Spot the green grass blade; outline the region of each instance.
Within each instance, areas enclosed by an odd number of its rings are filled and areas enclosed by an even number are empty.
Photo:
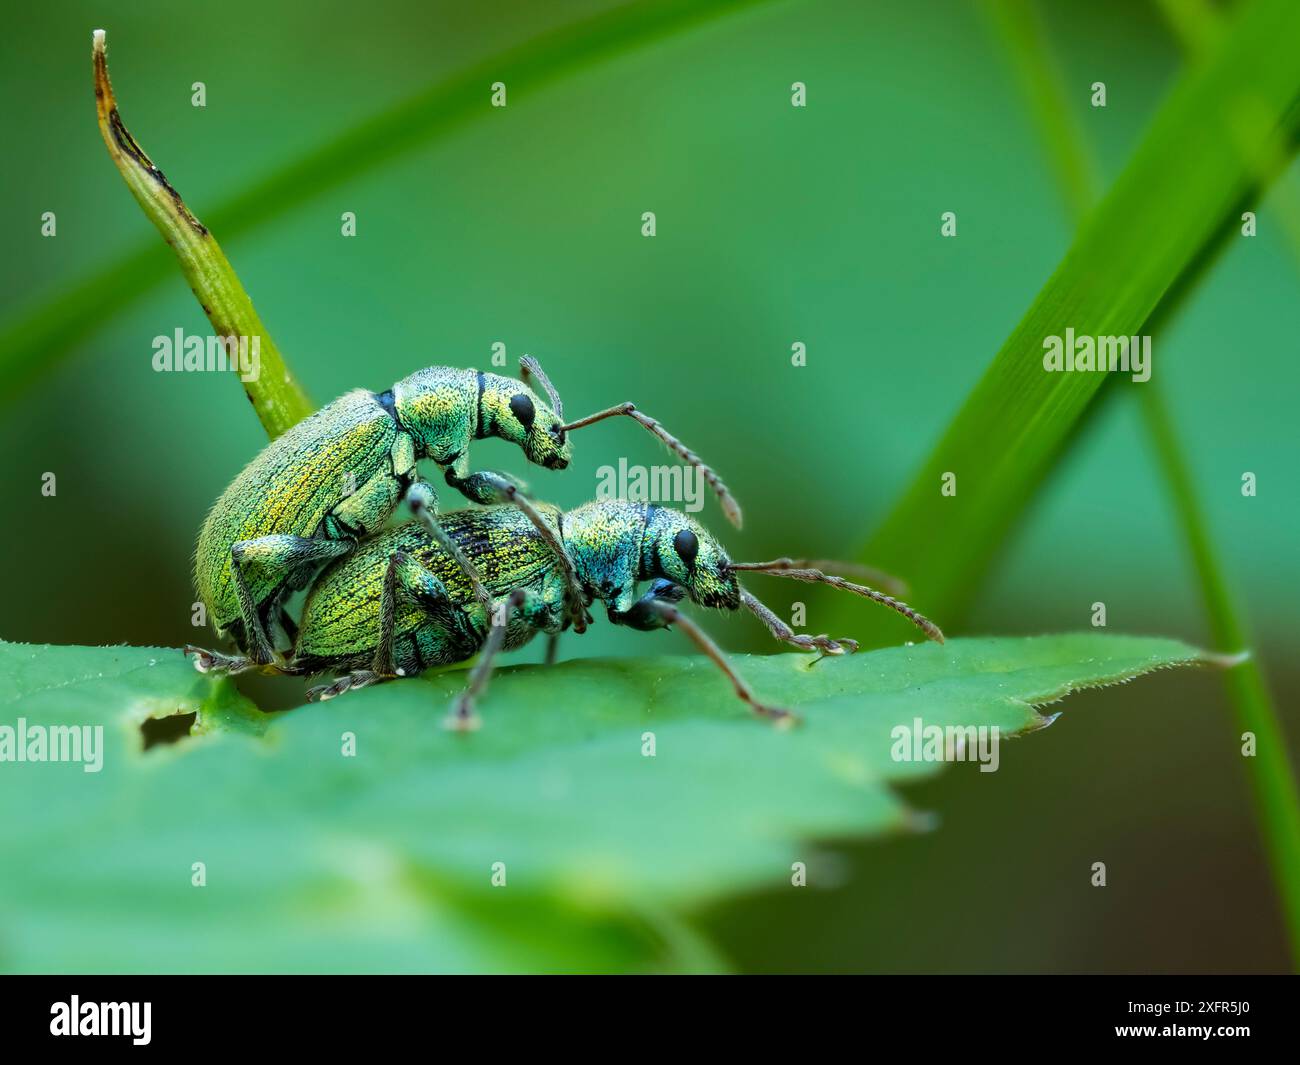
[[[1214,55],[1185,72],[1163,105],[1124,172],[1078,234],[1073,245],[997,355],[907,489],[863,551],[862,557],[912,582],[911,604],[948,627],[972,598],[1004,534],[1050,466],[1106,376],[1094,373],[1046,373],[1042,366],[1043,338],[1073,328],[1077,335],[1127,336],[1141,333],[1167,293],[1192,275],[1244,202],[1255,193],[1300,126],[1300,6],[1286,0],[1262,0],[1240,13]],[[896,641],[899,630],[885,618],[864,631],[877,642]],[[940,494],[943,473],[956,474],[956,496]]]
[[[367,119],[317,149],[284,166],[203,214],[208,226],[228,242],[393,159],[449,134],[488,110],[487,86],[500,79],[510,84],[512,106],[564,76],[727,15],[769,4],[774,0],[640,0],[546,33],[439,81],[422,92]],[[148,243],[29,309],[17,312],[0,331],[0,379],[6,383],[5,396],[14,397],[78,342],[172,274],[173,267],[164,249]]]
[[[1260,663],[1252,656],[1224,674],[1225,689],[1240,731],[1254,735],[1258,753],[1246,763],[1254,801],[1282,902],[1295,962],[1300,967],[1300,794],[1279,719]],[[1143,391],[1143,415],[1155,447],[1198,576],[1215,646],[1224,653],[1247,652],[1254,642],[1228,582],[1179,437],[1160,387]],[[1215,46],[1223,32],[1218,11],[1200,0],[1178,3],[1162,0],[1159,5],[1184,49],[1192,56],[1203,55]],[[1293,181],[1283,177],[1285,183],[1277,200],[1277,212],[1294,255],[1300,265],[1300,211]]]
[[[1224,18],[1208,0],[1157,0],[1157,5],[1178,42],[1193,63],[1211,52],[1223,38]],[[1275,196],[1271,205],[1294,254],[1300,259],[1300,184],[1294,174],[1284,173],[1278,179],[1280,194]]]
[[[1300,960],[1300,801],[1281,726],[1258,661],[1248,653],[1251,643],[1197,495],[1191,469],[1166,405],[1159,377],[1141,388],[1141,410],[1197,574],[1216,651],[1243,659],[1224,673],[1226,692],[1241,732],[1254,734],[1257,753],[1247,761],[1247,774],[1290,938],[1293,958]],[[1033,5],[993,0],[989,9],[1003,33],[1010,55],[1024,75],[1024,88],[1045,145],[1062,179],[1080,164],[1084,175],[1093,173],[1092,153],[1062,94],[1053,50]],[[1206,54],[1221,35],[1216,13],[1197,2],[1175,4],[1166,0],[1160,4],[1185,50],[1193,56]],[[1062,180],[1061,194],[1076,221],[1092,206],[1085,186],[1082,197],[1078,180]]]
[[[1046,31],[1037,5],[1023,0],[984,0],[984,9],[1004,43],[1007,54],[1014,64],[1025,101],[1031,111],[1037,131],[1044,139],[1056,178],[1072,217],[1077,221],[1093,208],[1098,196],[1100,184],[1095,161],[1087,150],[1078,121],[1068,103],[1064,79],[1058,66],[1044,47]]]
[[[1256,754],[1245,759],[1255,807],[1282,903],[1294,959],[1300,966],[1300,799],[1283,732],[1258,660],[1251,655],[1224,672],[1224,684],[1240,732],[1253,734]],[[1248,652],[1252,643],[1225,576],[1182,449],[1160,389],[1153,387],[1143,395],[1142,410],[1195,566],[1216,649],[1228,653]]]

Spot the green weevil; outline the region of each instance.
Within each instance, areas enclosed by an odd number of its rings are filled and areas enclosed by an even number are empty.
[[[517,485],[498,473],[469,471],[470,442],[493,436],[518,444],[530,462],[553,470],[567,467],[571,457],[567,433],[611,416],[628,416],[638,421],[685,461],[700,469],[732,521],[739,527],[741,511],[718,475],[656,421],[628,402],[566,424],[558,394],[534,359],[522,358],[522,381],[470,369],[434,367],[418,371],[380,394],[361,389],[348,392],[273,441],[242,471],[212,507],[199,534],[194,563],[195,586],[219,635],[228,635],[254,664],[269,665],[277,659],[276,645],[293,640],[294,624],[282,605],[289,593],[304,588],[321,566],[345,556],[383,527],[404,499],[440,546],[463,568],[476,596],[486,608],[492,598],[471,561],[444,531],[436,514],[437,496],[433,486],[419,477],[416,462],[427,458],[444,470],[447,483],[472,501],[484,504],[508,502],[530,510]],[[240,659],[195,647],[192,655],[199,670],[221,669]],[[559,551],[560,540],[532,513],[533,531]],[[574,587],[566,595],[576,629],[586,627]],[[549,405],[529,385],[534,378],[548,395]]]
[[[798,634],[740,584],[738,574],[749,571],[824,583],[884,604],[907,618],[933,640],[944,641],[940,628],[901,601],[818,568],[832,565],[783,558],[761,563],[733,563],[719,542],[687,514],[654,504],[596,500],[566,513],[546,504],[533,504],[535,513],[555,536],[545,537],[530,517],[510,505],[457,511],[441,516],[444,532],[471,561],[497,600],[494,610],[480,602],[463,567],[422,523],[411,521],[383,533],[321,571],[308,593],[291,657],[273,668],[291,675],[337,674],[339,679],[308,692],[311,699],[324,699],[390,678],[413,676],[431,667],[479,658],[448,722],[454,729],[476,727],[475,702],[486,687],[497,654],[523,646],[541,632],[550,638],[547,660],[553,662],[556,638],[572,623],[565,592],[574,580],[582,590],[584,608],[599,600],[612,623],[647,631],[672,626],[682,630],[731,682],[738,697],[760,716],[779,722],[792,721],[791,711],[761,703],[718,646],[677,605],[684,599],[705,607],[734,612],[743,607],[756,615],[776,638],[803,650],[838,655],[858,649],[855,640]],[[226,663],[231,672],[254,667],[256,663],[247,658]]]

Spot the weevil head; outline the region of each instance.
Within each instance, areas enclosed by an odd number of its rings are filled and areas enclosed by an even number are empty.
[[[693,603],[732,611],[740,606],[740,588],[725,550],[710,533],[684,513],[655,505],[621,500],[597,500],[565,513],[560,524],[564,545],[586,590],[617,614],[631,610],[637,599],[639,584],[664,578],[683,588]]]
[[[572,458],[561,416],[528,386],[517,380],[495,374],[434,366],[417,372],[397,383],[389,394],[396,419],[415,438],[420,455],[442,463],[463,453],[471,438],[497,437],[518,445],[531,463],[551,469],[565,469]]]
[[[735,611],[740,605],[740,587],[725,549],[708,531],[684,513],[661,507],[651,507],[647,514],[646,527],[642,542],[642,576],[648,579],[663,577],[684,588],[692,601],[706,607]]]
[[[518,380],[493,374],[482,374],[479,381],[477,434],[480,438],[494,436],[518,445],[531,463],[550,469],[565,469],[571,460],[570,446],[559,414],[527,385]]]
[[[530,462],[548,469],[565,469],[571,461],[571,450],[562,418],[527,386],[507,378],[501,378],[508,396],[504,404],[509,416],[499,416],[496,435],[519,444]]]

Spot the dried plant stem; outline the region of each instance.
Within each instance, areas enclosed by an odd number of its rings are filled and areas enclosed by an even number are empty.
[[[247,338],[248,346],[257,346],[257,373],[241,376],[247,395],[269,437],[273,439],[311,413],[314,408],[263,325],[246,291],[215,238],[186,206],[181,197],[131,135],[118,110],[108,72],[105,33],[98,29],[93,36],[93,71],[99,127],[109,153],[135,199],[177,255],[182,271],[219,338]]]

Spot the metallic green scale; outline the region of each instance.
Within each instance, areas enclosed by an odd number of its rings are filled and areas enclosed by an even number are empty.
[[[213,507],[200,532],[195,559],[195,585],[219,634],[228,632],[256,663],[267,664],[274,656],[270,633],[277,624],[289,628],[280,606],[290,590],[304,587],[323,564],[342,556],[383,527],[404,497],[440,536],[434,515],[437,497],[432,486],[418,479],[416,459],[427,458],[444,468],[447,482],[475,503],[501,502],[503,480],[498,475],[469,473],[468,452],[471,441],[494,435],[519,445],[531,462],[553,469],[565,468],[571,456],[560,417],[524,383],[499,375],[436,366],[410,375],[385,393],[350,391],[274,441],[243,470]]]
[[[406,556],[432,577],[424,597],[411,594],[412,580],[402,582],[408,593],[398,598],[393,625],[393,666],[407,676],[433,665],[464,661],[480,651],[489,631],[487,616],[452,557],[413,521],[383,534],[323,571],[314,583],[303,610],[293,661],[294,673],[339,672],[370,667],[380,640],[383,588],[392,558]],[[588,598],[606,603],[611,621],[622,624],[637,604],[637,585],[651,579],[668,579],[686,588],[695,602],[733,610],[739,605],[739,588],[723,550],[702,527],[680,512],[647,504],[610,501],[589,503],[562,516],[556,507],[536,504],[547,523],[557,531]],[[443,527],[475,565],[495,597],[522,589],[528,600],[512,613],[502,650],[519,648],[539,632],[558,634],[570,625],[564,609],[565,577],[558,558],[525,516],[511,506],[444,514]],[[688,567],[672,544],[686,531],[698,546]]]
[[[320,532],[328,539],[354,538],[380,526],[395,509],[403,480],[411,477],[415,459],[408,439],[369,391],[352,391],[289,430],[248,464],[210,510],[200,532],[196,552],[195,581],[200,597],[207,603],[217,626],[223,629],[239,619],[239,602],[232,574],[230,545],[275,534],[309,538]],[[248,586],[258,604],[264,603],[287,577],[284,573],[268,574],[262,567],[249,567]],[[354,482],[357,491],[345,495]]]
[[[404,675],[413,675],[430,666],[464,661],[476,654],[486,637],[489,619],[461,568],[420,523],[408,522],[362,545],[357,551],[327,568],[316,581],[305,606],[293,664],[304,673],[369,667],[380,639],[381,604],[386,573],[392,556],[405,554],[439,581],[450,602],[445,609],[431,611],[428,604],[408,597],[398,602],[394,623],[394,661]],[[565,584],[554,554],[526,515],[510,505],[477,510],[463,510],[441,516],[442,526],[475,565],[483,582],[496,597],[522,587],[534,590],[540,602],[526,620],[519,610],[506,640],[508,650],[520,647],[540,631],[560,632]],[[552,528],[557,528],[558,508],[539,504],[535,506]]]

